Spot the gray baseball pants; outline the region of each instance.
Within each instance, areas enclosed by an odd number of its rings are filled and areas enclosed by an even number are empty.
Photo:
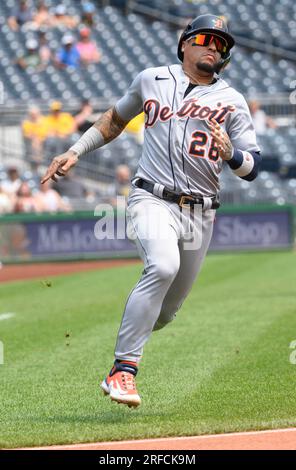
[[[129,238],[134,241],[144,265],[142,276],[128,297],[117,339],[115,350],[115,358],[139,363],[142,356],[144,346],[153,331],[161,329],[176,317],[176,313],[189,293],[203,262],[210,243],[215,215],[215,210],[202,211],[201,205],[196,205],[194,213],[188,208],[181,210],[178,205],[159,198],[140,188],[134,188],[131,193],[128,201],[127,214],[127,231]]]

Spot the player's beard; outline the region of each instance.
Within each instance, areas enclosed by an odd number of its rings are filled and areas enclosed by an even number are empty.
[[[196,64],[196,68],[200,71],[207,72],[207,73],[212,75],[213,74],[216,72],[217,72],[217,68],[218,64],[217,63],[211,64],[210,64],[206,62],[197,62]]]

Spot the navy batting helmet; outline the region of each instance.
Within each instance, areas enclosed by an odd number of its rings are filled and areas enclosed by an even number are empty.
[[[194,19],[191,23],[187,25],[180,38],[178,45],[178,57],[182,63],[183,61],[183,56],[182,45],[183,41],[189,39],[190,37],[202,32],[203,33],[211,33],[221,37],[226,40],[227,44],[227,48],[225,53],[221,56],[221,60],[217,66],[217,73],[219,73],[221,69],[225,67],[230,60],[231,55],[230,50],[235,44],[234,38],[229,34],[227,26],[224,20],[217,16],[209,14],[204,14],[206,15],[201,15]]]

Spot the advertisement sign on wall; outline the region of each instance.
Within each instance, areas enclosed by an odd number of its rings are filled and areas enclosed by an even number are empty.
[[[4,262],[71,259],[129,257],[137,255],[135,245],[128,240],[123,229],[125,225],[125,218],[124,214],[114,220],[110,225],[112,233],[108,233],[107,229],[104,237],[98,237],[96,233],[96,225],[99,220],[90,213],[81,217],[75,213],[67,216],[29,217],[21,216],[12,218],[6,217],[0,218],[0,260]],[[218,211],[214,227],[214,231],[210,249],[214,251],[287,248],[292,246],[293,220],[291,210],[287,208],[262,211],[246,211],[226,213]],[[117,236],[120,231],[121,236]]]

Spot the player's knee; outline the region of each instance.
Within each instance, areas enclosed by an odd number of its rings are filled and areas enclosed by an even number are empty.
[[[170,259],[165,259],[167,260],[162,260],[157,262],[155,266],[156,275],[159,280],[164,280],[164,281],[168,280],[172,281],[174,279],[178,272],[179,268],[179,262],[178,260]]]
[[[157,330],[161,329],[174,320],[178,311],[181,308],[184,298],[177,303],[176,302],[163,304],[160,314],[157,321],[154,326],[153,331],[157,331]]]
[[[160,316],[159,318],[155,324],[153,328],[153,331],[157,331],[165,327],[166,325],[174,320],[176,316],[175,314],[170,314],[172,315]]]

